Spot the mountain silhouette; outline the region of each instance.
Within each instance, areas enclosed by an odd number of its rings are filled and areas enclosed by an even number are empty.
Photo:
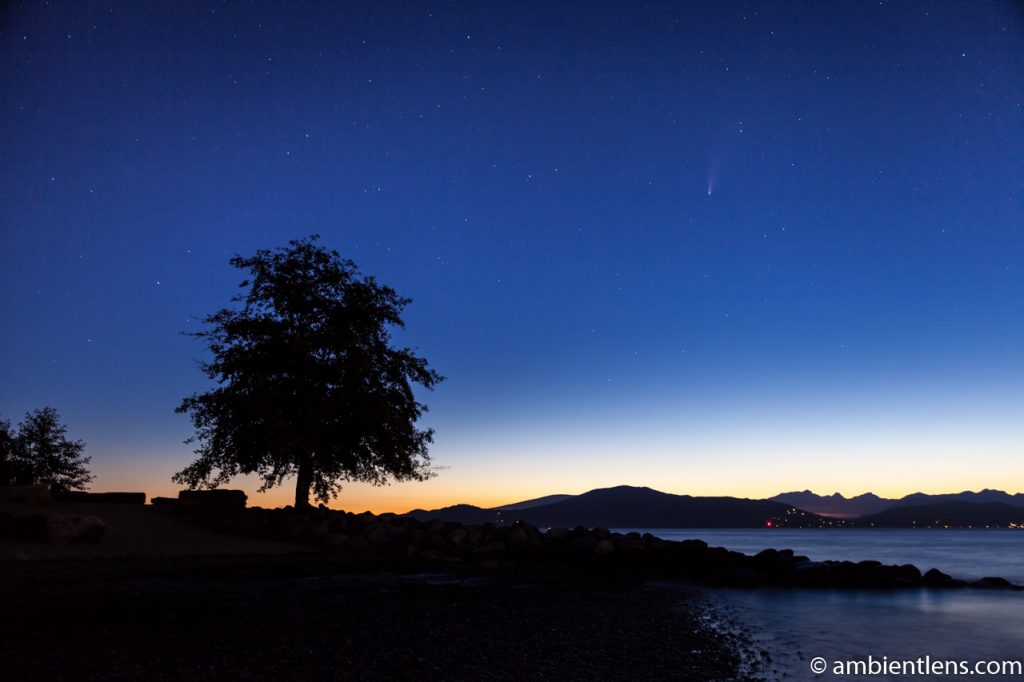
[[[575,496],[566,494],[554,494],[492,508],[495,510],[501,511],[525,509],[560,502]]]
[[[643,487],[620,486],[611,488],[599,489],[551,503],[525,507],[514,505],[500,509],[483,509],[469,505],[458,505],[430,511],[419,509],[411,511],[409,515],[425,520],[437,518],[465,523],[497,522],[504,523],[523,521],[542,527],[564,526],[573,527],[578,525],[623,528],[729,528],[802,525],[815,526],[829,522],[813,514],[808,514],[779,502],[728,497],[696,497],[670,494]]]
[[[973,502],[954,500],[927,504],[898,506],[875,514],[862,517],[855,521],[856,527],[887,527],[949,528],[1024,527],[1024,507],[1010,505],[1000,502]]]
[[[979,492],[965,491],[959,493],[937,494],[914,493],[898,499],[886,499],[870,493],[848,498],[838,493],[826,496],[818,495],[809,490],[779,494],[770,499],[818,514],[838,518],[856,518],[879,513],[886,510],[899,507],[928,505],[946,502],[981,503],[997,502],[1013,507],[1024,508],[1024,494],[1019,493],[1012,495],[1002,491],[990,489],[985,489]]]
[[[872,493],[867,493],[853,497],[847,498],[837,492],[827,496],[818,495],[809,490],[782,493],[769,499],[797,507],[803,510],[837,518],[852,518],[879,512],[894,506],[898,500],[884,499]]]

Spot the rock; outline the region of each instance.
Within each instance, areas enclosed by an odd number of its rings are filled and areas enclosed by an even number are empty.
[[[705,541],[697,539],[688,539],[690,540],[685,540],[680,543],[682,549],[689,553],[702,553],[708,550],[708,545]],[[630,536],[638,534],[630,533]]]
[[[519,548],[524,546],[527,544],[528,538],[525,530],[519,527],[510,528],[508,533],[506,533],[504,540],[508,547],[513,548]]]
[[[580,537],[575,537],[568,541],[568,546],[573,550],[580,552],[590,552],[595,548],[598,543],[598,540],[591,536],[587,535]]]
[[[154,497],[150,500],[150,504],[155,507],[159,507],[165,509],[178,509],[180,505],[178,498],[158,497]]]
[[[390,540],[390,534],[387,529],[383,524],[374,524],[366,535],[367,540],[374,545],[380,545],[388,543]]]
[[[545,535],[549,538],[558,540],[562,540],[568,537],[570,531],[566,528],[560,527],[549,528]]]
[[[48,505],[54,500],[49,488],[44,485],[25,485],[23,486],[12,486],[0,487],[0,504],[37,505]]]
[[[96,492],[74,491],[65,491],[52,494],[56,502],[78,502],[112,504],[146,504],[146,493],[142,492]]]
[[[824,578],[830,572],[831,568],[828,564],[821,562],[807,560],[795,562],[793,568],[798,581],[805,584],[817,582]]]
[[[344,546],[349,540],[348,536],[343,533],[337,533],[334,532],[326,534],[325,538],[325,543],[330,546],[337,547]]]
[[[917,567],[911,564],[905,564],[894,567],[893,571],[895,576],[899,580],[904,580],[916,583],[921,580],[921,572]]]
[[[302,539],[317,541],[326,537],[329,532],[329,523],[325,520],[316,520],[306,524],[301,533]]]
[[[616,534],[612,536],[611,540],[616,550],[630,552],[634,552],[642,549],[643,545],[639,534],[635,533],[631,533],[626,535],[622,535]]]
[[[614,545],[610,539],[606,538],[600,540],[595,544],[594,549],[595,554],[602,555],[607,555],[612,553],[615,549]]]
[[[954,581],[952,577],[934,568],[927,571],[923,576],[921,580],[923,585],[931,587],[942,587],[951,586]]]
[[[245,509],[247,497],[243,490],[218,489],[210,490],[186,490],[180,491],[178,496],[180,508],[185,511],[226,510]]]
[[[476,546],[482,541],[482,530],[480,526],[476,525],[470,525],[465,527],[468,534],[464,544]]]
[[[504,543],[498,540],[483,543],[474,549],[473,556],[480,558],[493,558],[505,552],[506,548]]]
[[[286,520],[284,528],[284,534],[290,538],[298,538],[309,523],[309,519],[307,517],[300,515],[289,515]]]
[[[973,587],[977,587],[1003,589],[1013,588],[1014,586],[1011,582],[1001,577],[985,577],[980,580],[969,584]]]
[[[449,533],[449,540],[455,547],[461,546],[469,534],[464,528],[456,528]]]
[[[358,536],[350,537],[346,543],[346,549],[353,551],[366,551],[372,549],[373,545],[364,537]]]
[[[49,515],[46,520],[46,537],[49,542],[60,543],[95,543],[101,540],[106,531],[106,524],[99,518],[95,516],[77,515]]]

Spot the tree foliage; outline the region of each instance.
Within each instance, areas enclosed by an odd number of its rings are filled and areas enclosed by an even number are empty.
[[[9,421],[0,421],[0,485],[46,485],[56,492],[83,489],[94,478],[87,468],[90,458],[83,456],[85,445],[82,440],[71,440],[67,438],[67,427],[61,423],[59,415],[53,407],[47,407],[26,414],[16,431],[11,429]]]
[[[14,434],[12,431],[10,422],[8,420],[0,419],[0,486],[7,486],[15,484],[17,469],[15,461],[14,440]]]
[[[391,480],[423,480],[431,475],[428,449],[434,431],[416,427],[427,407],[414,397],[414,383],[431,390],[443,378],[409,349],[393,347],[390,328],[404,326],[401,315],[409,300],[360,272],[354,263],[321,246],[316,235],[275,250],[260,250],[252,257],[235,256],[230,263],[249,274],[239,285],[244,292],[231,300],[242,306],[222,309],[204,319],[208,329],[192,334],[204,340],[213,360],[202,364],[203,372],[216,383],[211,390],[185,398],[176,411],[189,414],[195,427],[196,461],[173,476],[176,482],[193,487],[215,487],[240,474],[257,474],[266,490],[296,476],[296,506],[308,505],[310,491],[323,502],[340,493],[342,481],[358,481],[381,485]]]

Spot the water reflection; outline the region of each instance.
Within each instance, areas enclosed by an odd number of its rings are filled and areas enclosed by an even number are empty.
[[[915,660],[929,655],[932,660],[951,659],[975,662],[982,660],[1024,659],[1024,592],[967,590],[911,590],[891,592],[866,591],[769,589],[749,590],[715,590],[724,605],[726,615],[744,624],[757,649],[767,650],[773,658],[768,671],[770,678],[804,679],[814,677],[809,670],[810,660],[819,656],[830,662],[846,659],[887,658],[891,660]],[[904,676],[873,675],[862,679],[896,679]],[[820,678],[834,677],[829,673]]]

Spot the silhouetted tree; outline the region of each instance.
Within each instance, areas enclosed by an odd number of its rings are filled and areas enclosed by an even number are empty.
[[[46,407],[26,414],[25,419],[19,424],[16,432],[12,433],[6,421],[0,431],[0,451],[4,453],[3,465],[5,482],[17,484],[32,485],[43,484],[58,492],[82,489],[94,478],[87,468],[90,458],[82,455],[86,444],[80,440],[67,439],[67,427],[61,423],[59,415],[53,407]]]
[[[214,359],[201,367],[218,386],[184,399],[176,411],[189,414],[195,427],[198,459],[172,479],[190,487],[215,487],[240,474],[257,474],[264,491],[295,475],[295,507],[308,506],[311,491],[325,503],[340,491],[342,481],[360,481],[382,486],[390,480],[423,480],[431,475],[428,450],[434,431],[415,427],[426,406],[414,398],[413,383],[429,389],[443,379],[409,349],[392,347],[389,328],[405,326],[400,315],[410,300],[359,272],[356,264],[319,245],[316,237],[291,241],[286,249],[260,250],[252,258],[233,257],[230,264],[250,274],[239,286],[246,292],[233,298],[241,309],[224,308],[205,319],[209,330],[192,334],[204,340]]]
[[[14,484],[16,477],[16,468],[14,458],[14,435],[12,432],[9,420],[0,419],[0,486],[8,486]]]

